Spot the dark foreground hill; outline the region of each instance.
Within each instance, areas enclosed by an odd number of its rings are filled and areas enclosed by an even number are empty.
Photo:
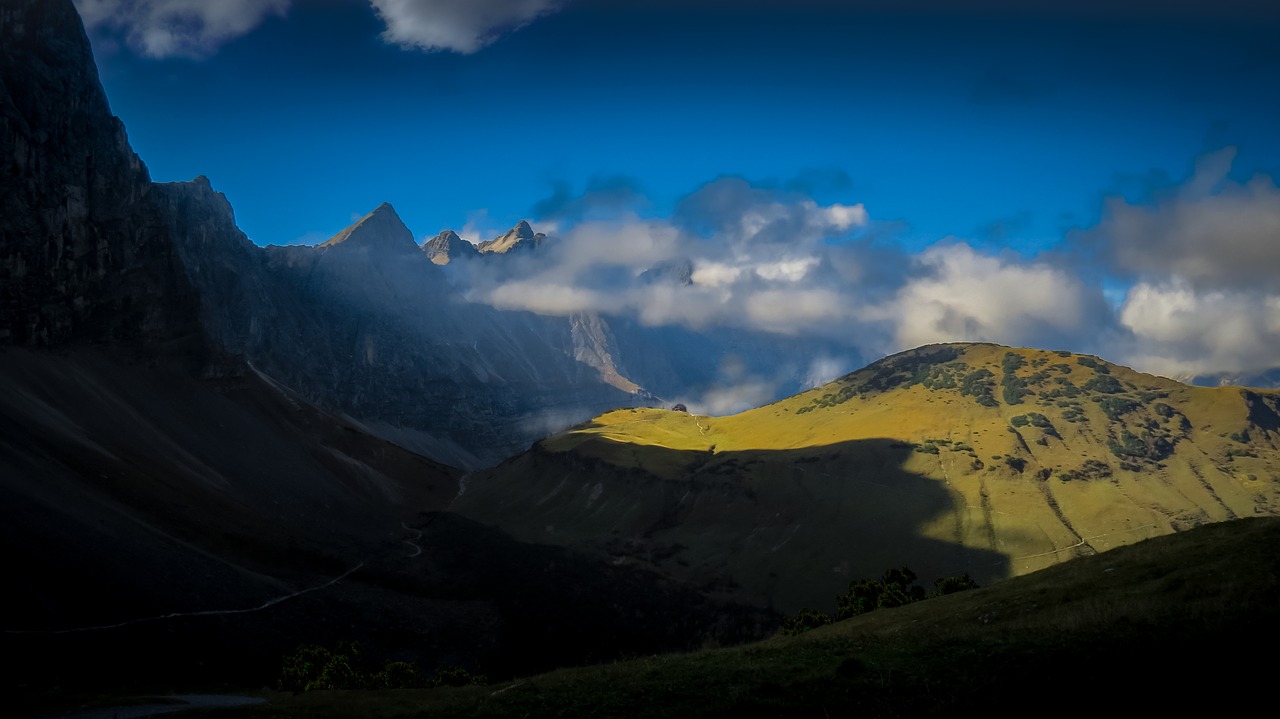
[[[1270,656],[1280,635],[1280,520],[1268,518],[1224,522],[1074,560],[988,587],[894,609],[880,610],[799,635],[733,648],[645,658],[610,665],[560,671],[484,687],[378,692],[315,692],[298,695],[270,694],[267,706],[217,716],[238,717],[574,717],[578,716],[659,717],[815,716],[819,717],[1185,715],[1223,712],[1252,696],[1264,697],[1274,678]]]

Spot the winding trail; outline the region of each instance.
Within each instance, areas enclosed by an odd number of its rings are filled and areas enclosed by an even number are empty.
[[[264,610],[288,600],[299,596],[331,587],[365,566],[365,562],[361,562],[350,569],[325,583],[275,598],[256,606],[247,608],[219,610],[208,610],[192,612],[176,612],[150,617],[139,618],[111,624],[61,629],[31,630],[4,630],[4,634],[41,634],[54,635],[113,629],[144,623],[184,617],[217,616],[252,613]]]
[[[414,533],[413,540],[406,539],[401,542],[407,545],[414,551],[406,557],[413,558],[421,555],[423,551],[421,546],[414,541],[422,539],[423,531],[419,529],[412,528],[402,521],[401,525],[403,529]]]
[[[696,425],[699,429],[700,433],[705,436],[707,433],[708,427],[704,427],[698,419],[698,416],[693,416]]]

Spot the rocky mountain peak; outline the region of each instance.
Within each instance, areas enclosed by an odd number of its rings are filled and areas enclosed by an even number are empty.
[[[321,244],[320,248],[333,248],[341,246],[345,248],[359,248],[381,252],[405,253],[417,251],[417,245],[412,234],[389,203],[384,202],[368,214],[327,241]]]
[[[476,256],[479,252],[474,245],[462,239],[455,231],[448,228],[423,244],[422,250],[433,263],[439,265],[447,265],[453,260],[470,258]]]
[[[525,251],[531,250],[538,246],[545,238],[544,234],[534,232],[530,224],[522,219],[515,227],[503,234],[493,239],[480,243],[478,248],[481,253],[491,253],[506,254],[514,250]]]

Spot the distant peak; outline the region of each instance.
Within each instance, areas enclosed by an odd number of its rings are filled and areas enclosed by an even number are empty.
[[[321,245],[321,247],[334,247],[339,246],[367,248],[393,252],[416,251],[417,245],[410,230],[406,227],[390,203],[383,202],[372,211]]]
[[[456,232],[450,229],[445,229],[433,238],[423,243],[422,250],[434,264],[441,265],[449,264],[452,260],[477,255],[478,251],[474,245],[460,237]]]
[[[516,249],[525,250],[531,249],[539,245],[546,235],[534,232],[527,220],[521,220],[517,225],[505,233],[493,239],[480,243],[479,248],[480,252],[504,254]]]

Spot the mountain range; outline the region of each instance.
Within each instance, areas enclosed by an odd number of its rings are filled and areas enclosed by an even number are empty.
[[[237,227],[230,202],[206,179],[154,183],[106,101],[84,29],[70,0],[5,0],[0,18],[0,535],[7,559],[3,653],[24,659],[7,680],[29,694],[71,684],[264,682],[298,644],[357,640],[380,658],[476,668],[501,676],[763,636],[787,613],[824,604],[851,582],[906,563],[927,580],[965,572],[985,584],[1149,538],[1242,517],[1280,514],[1280,392],[1235,387],[1197,388],[1074,353],[969,343],[927,346],[888,357],[823,385],[807,389],[806,370],[822,343],[733,329],[697,331],[588,312],[557,316],[499,309],[473,298],[472,271],[517,274],[556,241],[525,223],[476,246],[447,230],[420,245],[389,203],[382,205],[316,246],[257,246]],[[659,407],[765,372],[776,381],[772,403],[723,417]],[[693,267],[679,261],[650,268],[645,281],[688,283]]]

